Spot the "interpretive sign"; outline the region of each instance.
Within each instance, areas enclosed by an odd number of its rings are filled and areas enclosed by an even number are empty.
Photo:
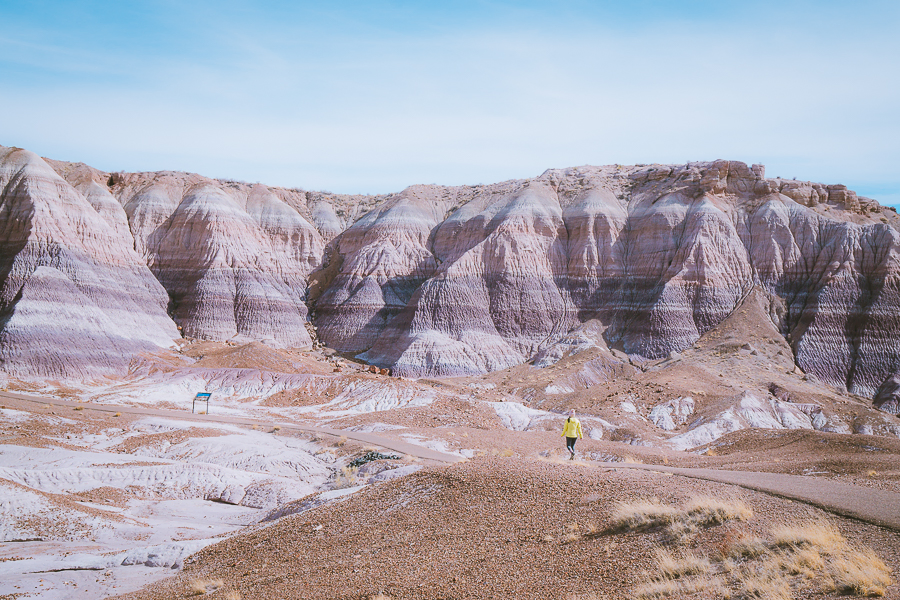
[[[192,408],[192,413],[194,413],[198,402],[206,402],[206,409],[205,413],[209,413],[209,401],[212,393],[197,393],[193,401]]]

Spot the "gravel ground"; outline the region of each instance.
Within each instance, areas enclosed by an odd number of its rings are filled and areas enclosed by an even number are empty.
[[[896,574],[900,565],[900,542],[896,533],[830,515],[806,505],[730,486],[649,472],[605,471],[585,465],[500,457],[481,457],[462,464],[426,469],[408,477],[365,489],[347,499],[244,532],[207,548],[192,557],[179,575],[122,598],[148,600],[196,597],[190,585],[208,581],[209,598],[244,599],[368,599],[381,593],[396,599],[516,598],[527,599],[625,598],[656,569],[652,551],[668,542],[661,531],[605,532],[615,502],[654,498],[679,506],[693,497],[707,496],[742,501],[755,511],[750,521],[703,529],[687,546],[697,553],[709,555],[737,536],[766,536],[774,525],[804,522],[832,522],[854,546],[871,546]],[[831,597],[806,589],[801,598]],[[895,584],[884,597],[900,598]],[[703,593],[691,597],[722,597]],[[596,528],[596,535],[582,535]]]

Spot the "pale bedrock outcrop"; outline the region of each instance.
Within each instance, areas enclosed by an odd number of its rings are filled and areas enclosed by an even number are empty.
[[[206,339],[230,339],[234,337],[267,340],[279,346],[304,347],[312,343],[305,327],[307,311],[304,301],[306,273],[309,267],[308,254],[304,248],[291,248],[291,241],[296,234],[298,242],[314,240],[318,235],[311,227],[302,238],[303,223],[291,215],[290,209],[276,198],[262,192],[250,196],[247,202],[256,219],[230,195],[218,186],[208,183],[200,183],[188,190],[174,211],[148,238],[156,245],[146,248],[151,255],[150,266],[170,295],[171,309],[185,336]]]
[[[895,373],[884,381],[877,391],[874,397],[874,403],[876,407],[885,412],[897,415],[900,415],[900,373]]]
[[[346,229],[346,224],[345,220],[338,216],[333,206],[329,203],[320,201],[315,203],[311,210],[312,218],[325,243],[329,242]]]
[[[0,147],[0,324],[0,359],[4,371],[20,376],[88,377],[124,370],[135,353],[170,345],[179,333],[166,313],[167,295],[132,247],[131,238],[102,218],[89,202],[37,155],[27,151]]]
[[[58,174],[83,195],[99,215],[121,236],[128,240],[132,238],[126,213],[116,198],[111,194],[108,186],[110,175],[82,163],[70,163],[44,159]]]

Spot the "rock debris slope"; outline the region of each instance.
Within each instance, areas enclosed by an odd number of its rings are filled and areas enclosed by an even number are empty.
[[[180,325],[184,337],[215,340],[260,341],[283,347],[309,346],[308,305],[321,342],[407,376],[475,375],[531,361],[544,367],[584,346],[598,349],[607,364],[662,357],[686,349],[726,318],[755,287],[764,292],[771,321],[791,345],[797,365],[825,382],[877,399],[886,410],[897,410],[900,374],[899,216],[841,186],[766,178],[762,166],[727,161],[666,165],[584,167],[549,170],[537,178],[474,186],[415,186],[389,196],[347,196],[268,187],[175,172],[107,174],[77,163],[46,162],[23,150],[3,149],[2,171],[4,220],[2,353],[6,373],[61,374],[120,368],[139,347],[167,345]],[[53,340],[69,354],[52,351],[58,366],[35,368],[41,350],[28,340]],[[66,324],[50,332],[46,323],[56,304],[68,306]],[[70,341],[84,338],[76,352]]]
[[[110,210],[97,211],[85,197],[53,171],[48,164],[29,151],[0,147],[0,326],[0,364],[5,372],[16,376],[89,377],[126,369],[134,352],[169,345],[179,336],[175,325],[166,313],[167,297],[163,288],[133,249],[130,237],[126,237],[108,198],[92,193],[88,182],[87,189],[94,201]]]

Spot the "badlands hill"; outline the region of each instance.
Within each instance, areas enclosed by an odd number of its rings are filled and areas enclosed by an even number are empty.
[[[138,356],[195,340],[262,342],[276,348],[304,348],[316,343],[409,377],[477,376],[529,364],[544,368],[589,349],[603,364],[600,381],[644,363],[688,351],[751,297],[762,307],[764,324],[785,342],[784,360],[831,386],[873,399],[885,410],[896,412],[900,385],[900,261],[900,217],[842,186],[766,178],[763,167],[728,161],[666,165],[582,167],[548,171],[536,178],[475,186],[415,186],[388,196],[342,196],[211,179],[187,173],[105,173],[84,165],[46,160],[24,149],[0,147],[0,208],[3,212],[0,291],[0,366],[9,377],[81,380],[125,373]]]
[[[187,173],[111,173],[0,147],[0,210],[4,211],[0,312],[0,598],[226,598],[462,599],[467,598],[829,598],[874,595],[898,599],[900,475],[897,255],[900,220],[894,212],[841,187],[765,178],[762,168],[731,162],[574,168],[487,186],[416,186],[388,196],[341,196],[211,179]],[[790,477],[780,493],[672,474],[671,467],[699,468],[761,480]],[[562,412],[575,408],[586,430],[575,461],[568,461],[559,434]],[[853,503],[850,512],[827,501],[835,488]],[[193,407],[196,392],[212,392],[213,402]]]

